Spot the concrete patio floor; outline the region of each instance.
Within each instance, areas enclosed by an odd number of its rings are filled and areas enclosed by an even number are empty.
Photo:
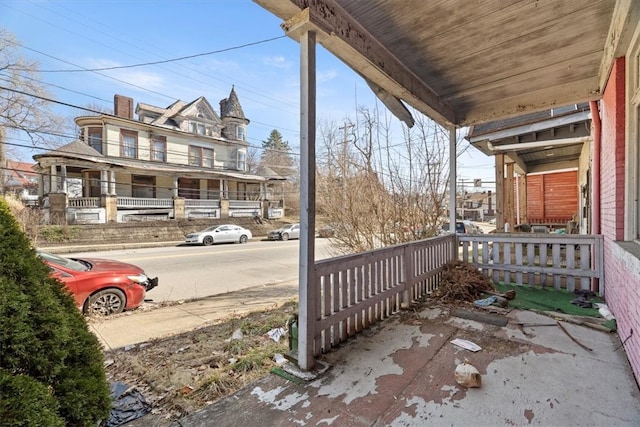
[[[553,318],[532,312],[513,310],[507,316],[510,323],[502,327],[452,316],[444,308],[426,308],[419,311],[407,311],[375,326],[321,358],[330,368],[312,380],[297,384],[273,373],[234,394],[172,424],[176,426],[255,426],[502,426],[506,425],[581,426],[640,426],[640,393],[616,334],[563,322],[568,334],[558,326],[520,327],[518,323],[547,324],[556,322]],[[454,377],[455,367],[466,359],[482,374],[482,388],[465,388],[457,384]],[[483,348],[475,353],[449,343],[456,338],[468,339]],[[144,425],[144,417],[135,424]]]

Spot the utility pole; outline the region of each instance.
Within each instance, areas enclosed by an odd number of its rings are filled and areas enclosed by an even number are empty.
[[[345,122],[343,126],[338,128],[339,130],[343,130],[342,153],[341,163],[342,169],[342,184],[343,202],[346,197],[346,187],[347,173],[348,163],[347,159],[348,153],[348,142],[347,133],[348,129],[353,128],[355,124]]]

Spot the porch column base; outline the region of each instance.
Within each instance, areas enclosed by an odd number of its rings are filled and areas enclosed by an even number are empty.
[[[50,224],[61,225],[67,225],[67,220],[66,212],[68,205],[68,198],[66,193],[49,193],[48,196],[49,200]]]
[[[185,219],[186,215],[185,208],[185,199],[183,198],[174,198],[173,201],[174,215],[174,219],[179,220]]]
[[[117,196],[104,194],[100,196],[101,202],[101,206],[105,207],[105,219],[106,223],[113,223],[117,222]]]
[[[229,200],[227,199],[224,199],[220,200],[220,218],[229,218]]]

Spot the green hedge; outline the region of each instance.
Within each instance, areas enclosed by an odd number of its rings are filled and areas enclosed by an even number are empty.
[[[103,364],[103,355],[97,338],[89,331],[84,318],[76,306],[73,298],[65,289],[62,283],[49,276],[49,269],[37,256],[28,239],[21,231],[4,200],[0,198],[0,332],[0,419],[3,425],[48,425],[93,426],[108,418],[111,402]]]

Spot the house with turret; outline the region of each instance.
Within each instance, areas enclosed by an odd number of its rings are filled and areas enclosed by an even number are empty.
[[[228,97],[219,102],[219,114],[203,96],[189,103],[179,100],[164,108],[139,102],[135,107],[133,98],[120,95],[114,95],[114,113],[75,117],[80,136],[71,143],[33,157],[37,164],[34,169],[40,174],[39,193],[48,223],[65,224],[103,223],[168,219],[252,217],[258,210],[266,217],[276,218],[285,215],[282,188],[283,178],[270,173],[265,176],[248,172],[247,129],[250,122],[245,116],[234,87]]]

